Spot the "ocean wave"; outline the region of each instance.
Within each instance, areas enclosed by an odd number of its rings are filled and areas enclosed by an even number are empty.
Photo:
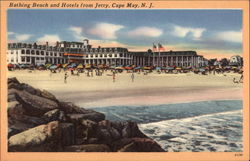
[[[147,135],[152,138],[160,144],[166,151],[173,152],[191,151],[192,152],[208,151],[227,152],[238,152],[242,151],[242,110],[235,110],[237,111],[223,112],[219,113],[193,117],[181,119],[174,119],[151,123],[139,124],[139,128]]]

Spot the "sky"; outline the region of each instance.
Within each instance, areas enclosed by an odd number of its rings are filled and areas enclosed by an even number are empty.
[[[36,42],[41,45],[47,41],[52,45],[57,41],[82,41],[89,38],[90,44],[94,47],[125,47],[132,51],[145,51],[152,48],[153,44],[162,44],[166,51],[172,50],[174,51],[189,50],[196,51],[200,55],[204,55],[205,58],[229,58],[233,55],[242,55],[242,10],[153,10],[62,10],[44,10],[16,9],[9,9],[7,18],[8,38],[8,42]]]

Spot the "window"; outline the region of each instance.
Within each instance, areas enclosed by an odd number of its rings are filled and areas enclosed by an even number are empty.
[[[54,56],[57,56],[57,53],[54,53]]]
[[[27,57],[27,60],[25,61],[30,62],[30,57]]]
[[[46,52],[46,56],[50,55],[48,54],[50,53]]]
[[[11,62],[14,62],[14,60],[15,59],[11,58]]]
[[[25,57],[21,57],[21,61],[24,62],[25,62]]]
[[[36,60],[40,60],[39,56],[38,58],[37,56]]]
[[[34,55],[35,53],[34,49],[33,51],[32,49],[31,54]]]
[[[40,55],[40,52],[38,51],[36,51],[36,55]]]
[[[41,59],[42,60],[44,60],[43,56]]]
[[[44,55],[44,51],[41,51],[41,55]]]
[[[11,54],[13,54],[13,51],[11,51]]]
[[[53,56],[53,54],[54,53],[50,52],[50,56]]]
[[[25,50],[21,50],[21,54],[25,54]]]
[[[26,54],[30,54],[30,50],[26,50]]]

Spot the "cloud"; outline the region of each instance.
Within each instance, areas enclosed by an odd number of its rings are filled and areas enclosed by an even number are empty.
[[[154,27],[139,27],[133,30],[128,32],[128,35],[134,37],[140,36],[149,37],[158,37],[163,33],[162,30]]]
[[[78,41],[83,41],[81,40],[86,39],[86,37],[82,36],[83,30],[83,28],[74,26],[72,26],[67,29],[72,32],[74,38]]]
[[[222,31],[224,32],[219,32],[216,34],[216,38],[222,40],[231,42],[240,43],[242,42],[242,31]]]
[[[30,34],[16,34],[12,33],[15,35],[15,40],[18,41],[25,41],[29,39],[32,35]]]
[[[48,42],[55,43],[57,41],[61,41],[60,37],[57,35],[53,35],[45,34],[45,35],[37,39],[38,42],[43,43]]]
[[[118,31],[123,28],[125,27],[121,25],[112,24],[108,23],[99,23],[95,25],[94,28],[91,29],[87,32],[90,34],[94,35],[103,39],[115,39],[117,38],[116,33]]]
[[[80,27],[71,26],[70,28],[69,26],[69,30],[72,31],[77,34],[80,35],[82,34],[82,28]]]
[[[8,32],[8,34],[7,32],[8,36],[13,37],[11,38],[13,39],[8,41],[16,42],[20,42],[25,41],[30,39],[30,37],[34,36],[30,34],[20,34],[13,32]]]
[[[192,38],[194,40],[200,40],[200,38],[201,38],[204,31],[206,31],[206,29],[204,28],[198,28],[184,27],[176,25],[174,25],[173,32],[171,33],[175,36],[180,37],[188,37],[188,36]]]
[[[9,32],[6,34],[10,35],[14,35],[16,33],[14,32]]]

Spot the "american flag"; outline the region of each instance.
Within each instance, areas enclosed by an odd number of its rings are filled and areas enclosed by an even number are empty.
[[[159,42],[158,45],[159,52],[160,51],[162,51],[160,50],[165,51],[165,49]]]
[[[153,52],[156,52],[157,51],[157,47],[154,43],[153,45]]]

